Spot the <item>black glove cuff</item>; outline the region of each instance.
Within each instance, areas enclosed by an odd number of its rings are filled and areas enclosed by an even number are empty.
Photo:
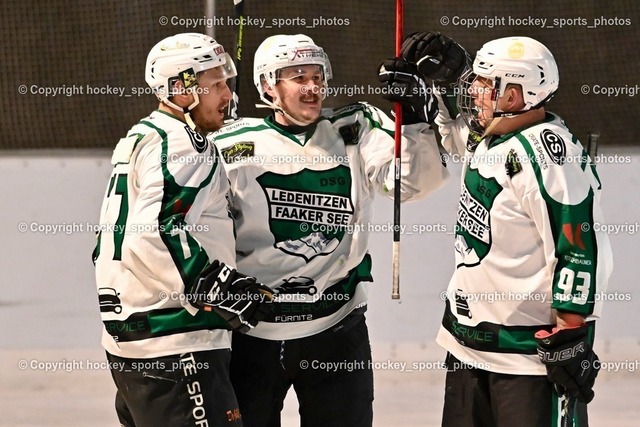
[[[538,344],[538,353],[541,360],[545,365],[556,366],[566,365],[577,359],[583,359],[591,350],[591,345],[588,339],[588,334],[589,326],[586,324],[577,328],[563,329],[540,339],[536,334],[536,340]]]

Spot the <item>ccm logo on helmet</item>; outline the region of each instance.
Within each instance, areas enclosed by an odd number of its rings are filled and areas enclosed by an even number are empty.
[[[525,78],[525,75],[523,74],[509,73],[505,73],[505,77],[518,78]]]
[[[540,136],[544,147],[553,162],[561,167],[565,163],[566,157],[566,147],[563,139],[559,135],[552,131],[548,129],[541,131]]]

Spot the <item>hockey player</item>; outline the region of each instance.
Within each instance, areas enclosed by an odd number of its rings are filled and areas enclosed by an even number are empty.
[[[426,76],[434,80],[439,93],[457,92],[457,105],[439,99],[451,108],[440,108],[438,122],[445,149],[464,156],[463,171],[455,237],[456,268],[448,286],[448,299],[437,342],[448,351],[443,426],[513,426],[536,427],[587,425],[586,405],[594,396],[592,389],[599,366],[593,347],[595,319],[602,309],[596,294],[605,291],[612,267],[612,255],[607,234],[594,230],[594,224],[602,221],[600,202],[601,183],[594,164],[562,119],[544,108],[559,87],[559,76],[555,58],[542,43],[527,37],[508,37],[487,42],[478,52],[471,68],[465,66],[471,61],[462,47],[439,33],[415,33],[405,40],[401,54]]]
[[[101,210],[99,235],[94,257],[101,315],[104,325],[102,340],[117,388],[116,411],[123,426],[168,426],[187,425],[216,426],[241,425],[237,401],[229,380],[230,336],[226,321],[239,329],[247,329],[256,323],[260,314],[254,302],[238,310],[237,297],[261,295],[259,284],[228,267],[235,264],[233,225],[228,210],[228,180],[204,134],[221,128],[225,108],[232,96],[225,80],[236,75],[234,64],[221,45],[207,35],[188,33],[165,38],[151,49],[146,62],[146,80],[160,101],[158,109],[135,125],[114,149],[111,161],[113,168]],[[193,285],[197,276],[206,266],[198,287],[206,287],[217,281],[220,293],[198,304],[219,314],[197,310],[189,304],[185,288]]]
[[[256,49],[254,65],[254,83],[261,99],[274,113],[265,119],[244,118],[211,135],[219,150],[231,184],[231,202],[237,235],[237,264],[239,270],[258,277],[275,292],[270,315],[246,335],[234,334],[231,368],[231,379],[238,398],[245,426],[279,426],[281,409],[288,389],[293,385],[298,398],[302,425],[344,427],[372,426],[373,380],[369,339],[364,315],[367,301],[367,282],[371,281],[371,258],[368,253],[368,226],[371,222],[373,197],[376,192],[389,196],[393,194],[393,122],[380,110],[365,103],[356,103],[339,109],[321,109],[331,74],[330,62],[324,51],[309,37],[300,34],[270,36]],[[402,180],[403,201],[418,199],[439,187],[447,175],[439,157],[438,146],[428,123],[437,115],[437,106],[430,94],[423,90],[406,108],[410,123],[403,127]],[[382,74],[387,90],[426,86],[415,70],[401,73],[391,64]]]

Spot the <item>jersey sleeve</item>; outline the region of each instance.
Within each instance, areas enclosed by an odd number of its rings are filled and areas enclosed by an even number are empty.
[[[154,282],[150,289],[164,289],[169,293],[174,292],[183,293],[185,286],[191,285],[197,275],[206,265],[210,258],[215,259],[216,253],[208,254],[205,248],[195,236],[194,230],[198,230],[204,225],[200,220],[207,215],[206,209],[211,203],[211,189],[217,172],[221,170],[216,159],[211,156],[208,150],[204,153],[198,153],[188,144],[171,144],[166,137],[160,142],[156,140],[146,144],[142,140],[140,149],[133,159],[134,165],[130,185],[137,187],[138,194],[129,207],[121,261],[124,267],[135,273],[142,282]],[[182,299],[182,305],[193,314],[198,311]]]
[[[534,153],[532,146],[540,141],[532,143],[520,135],[525,151],[521,156],[530,159],[528,173],[516,177],[520,182],[523,206],[532,219],[541,239],[547,264],[551,270],[552,309],[588,316],[594,314],[597,303],[596,292],[601,292],[605,289],[610,269],[610,251],[607,237],[597,234],[594,225],[600,215],[598,187],[594,187],[595,180],[591,179],[592,167],[579,161],[564,162],[539,151]],[[567,158],[580,159],[584,153],[578,142],[564,139],[563,143],[567,146]]]
[[[469,133],[468,127],[463,119],[458,113],[457,107],[455,105],[455,98],[445,93],[434,85],[434,93],[438,101],[439,108],[439,112],[436,118],[435,123],[441,136],[441,143],[445,150],[452,155],[464,155],[466,151],[466,146]]]
[[[402,126],[401,179],[401,200],[405,201],[418,199],[422,198],[441,187],[449,176],[448,172],[442,161],[439,145],[432,130],[426,122]],[[364,172],[369,180],[377,190],[386,196],[392,197],[394,189],[394,122],[380,110],[367,104],[363,112],[366,121],[364,133],[359,144],[359,151],[364,163]]]

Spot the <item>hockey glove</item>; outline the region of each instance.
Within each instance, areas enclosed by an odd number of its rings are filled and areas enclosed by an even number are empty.
[[[215,260],[197,276],[189,300],[194,307],[207,311],[213,311],[222,317],[233,330],[245,333],[257,325],[260,320],[264,319],[269,312],[269,308],[266,303],[273,299],[273,292],[267,287],[257,282],[255,278],[240,273],[235,269]]]
[[[417,64],[418,69],[425,77],[434,81],[440,84],[451,84],[455,83],[464,71],[466,67],[471,65],[471,58],[462,46],[455,42],[451,39],[437,32],[417,32],[409,35],[405,38],[401,50],[401,56],[408,61]]]
[[[438,114],[438,107],[436,98],[433,96],[432,89],[426,82],[423,77],[417,70],[417,66],[401,58],[386,59],[379,67],[379,78],[382,88],[383,98],[393,102],[400,102],[402,106],[404,124],[413,124],[421,122],[425,122],[432,123]]]
[[[581,402],[588,403],[594,398],[593,388],[598,371],[600,367],[599,360],[588,341],[588,324],[573,328],[561,329],[554,328],[551,333],[545,330],[538,331],[535,336],[538,346],[537,350],[542,363],[547,367],[547,375],[559,394],[567,394]]]

